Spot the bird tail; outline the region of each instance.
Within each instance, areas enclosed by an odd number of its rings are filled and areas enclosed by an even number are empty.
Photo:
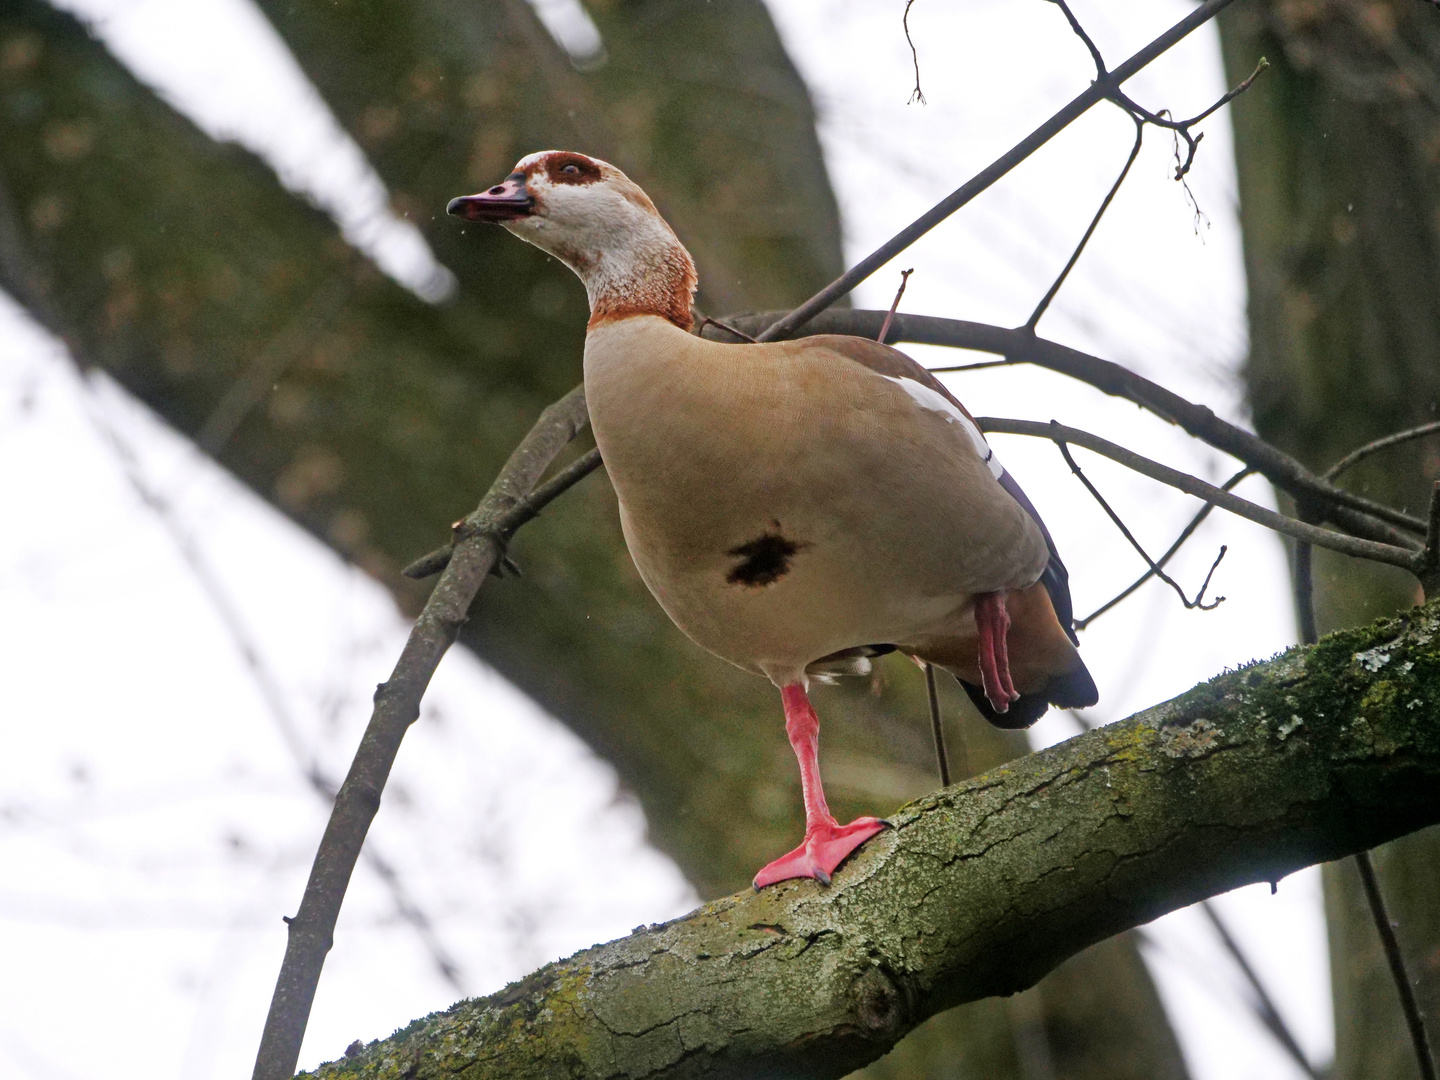
[[[1023,729],[1032,725],[1053,705],[1063,708],[1081,708],[1093,705],[1098,701],[1098,689],[1082,660],[1074,670],[1052,677],[1042,691],[1021,695],[1005,713],[997,713],[981,688],[957,676],[957,680],[964,689],[982,716],[994,726],[1006,729]]]

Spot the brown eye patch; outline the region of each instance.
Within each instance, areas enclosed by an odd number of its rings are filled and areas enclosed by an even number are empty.
[[[592,183],[601,180],[601,171],[593,161],[583,155],[575,154],[555,154],[544,160],[547,177],[552,183],[581,184]]]

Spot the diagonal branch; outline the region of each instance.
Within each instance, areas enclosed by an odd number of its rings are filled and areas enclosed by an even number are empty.
[[[558,472],[513,506],[507,516],[508,530],[511,534],[520,527],[537,517],[543,508],[600,466],[602,462],[599,449],[592,449]],[[420,581],[441,572],[450,562],[457,543],[478,528],[473,515],[453,525],[451,543],[416,560],[402,569],[402,575]],[[497,575],[502,568],[516,569],[502,553],[501,560],[491,572]]]
[[[1395,565],[1418,575],[1425,568],[1426,552],[1358,538],[1320,528],[1257,505],[1188,474],[1151,460],[1088,432],[1052,422],[1048,424],[1003,418],[977,417],[976,422],[984,432],[1031,436],[1082,446],[1142,474],[1287,536],[1358,558]]]
[[[1239,968],[1253,995],[1251,1006],[1258,1020],[1298,1066],[1313,1080],[1324,1080],[1324,1074],[1311,1063],[1276,1007],[1265,986],[1210,900],[1198,905],[1220,938],[1225,949]]]
[[[1360,875],[1363,887],[1401,1003],[1402,1009],[1411,1038],[1422,1080],[1437,1080],[1436,1066],[1422,1012],[1397,939],[1395,928],[1380,890],[1374,867],[1368,851],[1357,852],[1353,861]]]
[[[1064,0],[1050,0],[1060,7],[1072,30],[1081,40],[1089,52],[1096,67],[1097,78],[1104,78],[1108,72],[1102,56],[1097,46]]]
[[[1125,163],[1066,264],[1025,323],[1024,328],[1032,333],[1079,259],[1092,236],[1126,179],[1143,146],[1144,123],[1135,119],[1135,142]]]
[[[1112,91],[1228,6],[1235,0],[1207,0],[1103,78],[1094,82],[1015,146],[796,309],[777,317],[756,338],[761,341],[777,340],[788,336],[854,289],[863,280],[1007,174],[1093,106],[1108,97]]]
[[[1164,704],[921,799],[892,815],[893,824],[841,869],[830,888],[800,881],[721,899],[669,924],[655,925],[552,964],[489,998],[458,1003],[317,1072],[325,1080],[579,1077],[685,1078],[751,1076],[839,1078],[881,1055],[926,1017],[962,1002],[1020,991],[1087,945],[1208,896],[1351,853],[1439,821],[1440,603],[1431,605],[1216,678]],[[1383,645],[1387,664],[1366,664]]]
[[[255,1080],[278,1080],[293,1075],[313,999],[344,896],[404,734],[418,716],[421,699],[443,655],[452,644],[481,585],[503,557],[505,541],[520,525],[534,517],[540,508],[527,499],[548,466],[589,420],[583,396],[579,387],[546,409],[513,454],[475,511],[462,522],[446,568],[417,620],[390,678],[376,689],[374,711],[333,807],[297,915],[289,921],[287,948],[268,1014],[253,1074]]]

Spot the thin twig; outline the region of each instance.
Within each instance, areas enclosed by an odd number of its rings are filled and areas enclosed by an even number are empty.
[[[908,24],[908,17],[912,6],[915,0],[907,0],[902,17],[902,24],[906,40],[912,54],[912,61],[915,77],[915,85],[907,104],[918,102],[923,105],[927,103],[922,91],[920,81],[920,71],[918,63],[918,53],[914,44]]]
[[[1103,78],[1098,79],[1007,152],[797,308],[777,320],[756,337],[761,342],[786,337],[827,308],[949,216],[994,184],[1094,105],[1107,98],[1112,87],[1119,86],[1236,0],[1207,0]]]
[[[1245,954],[1220,918],[1212,900],[1205,900],[1199,905],[1249,985],[1254,996],[1250,1004],[1259,1021],[1311,1080],[1325,1080],[1325,1074],[1310,1063]]]
[[[1322,475],[1326,481],[1334,481],[1362,460],[1379,451],[1433,434],[1440,433],[1440,421],[1434,421],[1388,435],[1368,443],[1347,454],[1333,465]]]
[[[1297,630],[1301,644],[1309,645],[1315,644],[1319,637],[1314,598],[1313,575],[1313,548],[1308,542],[1296,541],[1292,583],[1297,615]],[[1317,524],[1317,516],[1310,501],[1296,499],[1296,513],[1299,520]]]
[[[1440,591],[1440,480],[1433,483],[1429,509],[1425,548],[1421,558],[1422,568],[1418,574],[1422,587],[1427,598],[1434,598]]]
[[[901,281],[885,319],[877,336],[876,340],[883,344],[894,318],[907,285],[909,276],[914,272],[913,268],[901,271]]]
[[[1155,571],[1148,569],[1122,591],[1087,616],[1071,623],[1076,631],[1085,630],[1093,621],[1113,608],[1127,598],[1155,575]],[[1214,504],[1206,503],[1192,518],[1169,548],[1156,562],[1158,567],[1164,567],[1205,520],[1214,508]],[[1254,474],[1254,470],[1246,467],[1235,474],[1221,486],[1221,490],[1230,491],[1244,479]]]
[[[1104,78],[1108,73],[1100,51],[1071,10],[1065,0],[1050,0],[1061,9],[1075,34],[1082,40],[1089,52],[1096,67],[1097,78]]]
[[[602,462],[599,449],[592,449],[539,486],[527,497],[516,503],[507,516],[510,534],[537,516],[545,506],[600,466]],[[420,580],[440,572],[449,564],[456,544],[464,537],[469,519],[464,519],[453,528],[451,544],[431,552],[403,568],[402,574],[412,579]],[[509,539],[507,535],[499,538],[503,544]],[[497,562],[497,571],[501,564]]]
[[[949,766],[942,724],[934,666],[926,662],[925,673],[930,716],[938,769],[942,787],[949,787],[951,782]]]
[[[588,421],[581,387],[548,407],[511,456],[474,513],[466,519],[466,529],[413,628],[391,677],[377,688],[373,714],[335,801],[297,915],[290,921],[288,943],[256,1059],[252,1080],[288,1080],[294,1072],[315,992],[343,899],[403,736],[419,713],[420,701],[439,662],[455,639],[477,592],[502,555],[504,539],[539,510],[525,501],[553,460]]]
[[[703,330],[706,325],[713,325],[726,332],[748,343],[756,343],[756,339],[740,330],[733,327],[722,321],[709,316],[701,316],[696,325],[696,333],[703,336]]]
[[[1395,932],[1382,895],[1369,852],[1364,850],[1352,857],[1360,874],[1363,887],[1400,999],[1422,1080],[1437,1080],[1436,1067],[1423,1019]]]
[[[1319,639],[1313,595],[1313,547],[1308,543],[1301,541],[1296,543],[1293,574],[1293,589],[1296,603],[1298,636],[1302,644],[1315,644]]]
[[[1134,403],[1248,465],[1293,498],[1313,500],[1326,520],[1359,537],[1401,547],[1421,545],[1399,529],[1424,536],[1426,521],[1341,489],[1313,474],[1299,461],[1257,436],[1217,416],[1210,408],[1193,402],[1120,365],[1028,333],[1022,329],[930,316],[896,313],[891,335],[897,341],[940,345],[1003,355],[1008,363],[1030,363],[1052,370]],[[882,310],[830,310],[815,317],[801,334],[839,333],[874,338],[885,314]],[[771,326],[781,313],[770,312],[730,317],[741,328]]]
[[[1144,122],[1134,117],[1136,130],[1134,145],[1121,171],[1105,197],[1066,264],[1040,301],[1022,328],[1032,333],[1080,257],[1099,224],[1124,182],[1142,147],[1144,132]],[[1055,3],[1063,4],[1062,0],[1051,0]],[[1065,8],[1068,17],[1070,11]]]
[[[1251,74],[1234,88],[1230,90],[1204,111],[1183,121],[1177,121],[1168,115],[1169,109],[1152,112],[1139,105],[1117,88],[1110,99],[1137,119],[1171,131],[1184,140],[1187,147],[1187,155],[1182,164],[1177,153],[1175,180],[1183,181],[1193,165],[1194,158],[1203,134],[1191,135],[1191,127],[1207,118],[1234,99],[1248,90],[1258,76],[1269,67],[1268,60],[1262,56]]]
[[[1160,565],[1152,559],[1121,519],[1075,462],[1064,440],[1057,437],[1054,441],[1074,475],[1078,478],[1149,567],[1150,571],[1173,589],[1186,609],[1213,610],[1226,599],[1222,595],[1208,604],[1202,601],[1215,570],[1227,552],[1227,546],[1221,545],[1217,556],[1194,599],[1188,599],[1182,587],[1164,572]],[[1052,429],[1060,427],[1053,420]]]
[[[929,368],[930,372],[943,373],[955,373],[1009,366],[1013,366],[1013,361],[1006,359],[978,362],[969,364],[945,366]]]
[[[1418,571],[1425,554],[1410,549],[1336,533],[1301,522],[1238,497],[1188,474],[1153,461],[1090,433],[1060,424],[977,416],[976,422],[984,432],[1023,435],[1079,445],[1111,459],[1133,470],[1279,533],[1358,558],[1399,566],[1414,573]]]

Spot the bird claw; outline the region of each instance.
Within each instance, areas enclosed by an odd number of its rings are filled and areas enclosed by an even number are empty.
[[[813,878],[823,886],[828,886],[835,871],[844,860],[870,838],[889,827],[888,822],[872,817],[862,817],[845,826],[836,824],[822,825],[807,833],[805,841],[795,849],[764,867],[755,877],[754,886],[757,891],[771,884],[795,878]]]

